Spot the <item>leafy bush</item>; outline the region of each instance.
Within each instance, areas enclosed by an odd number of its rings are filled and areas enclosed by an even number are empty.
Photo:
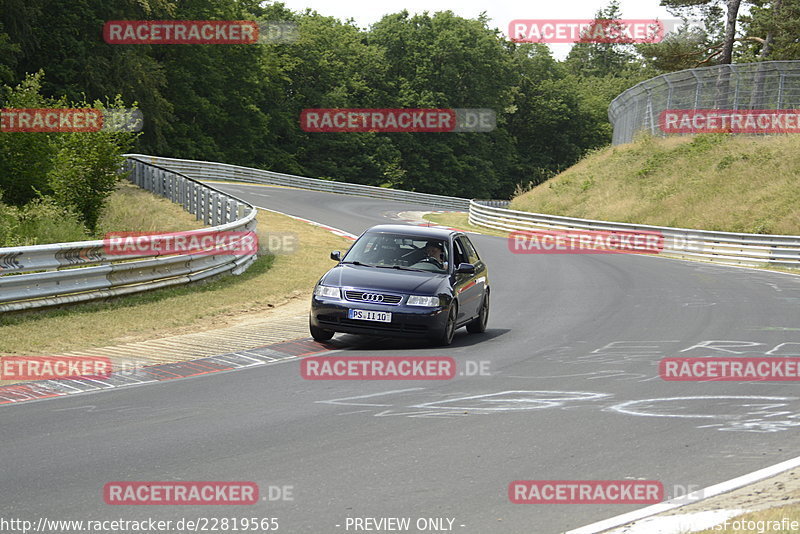
[[[72,211],[61,206],[49,196],[33,200],[21,208],[10,206],[0,203],[0,247],[25,246],[40,244],[65,242],[86,240],[91,238],[88,234],[78,215]]]
[[[94,232],[106,201],[119,180],[118,170],[123,162],[122,154],[130,149],[138,134],[125,131],[110,131],[105,129],[98,132],[7,132],[0,134],[0,186],[4,191],[6,204],[22,209],[17,215],[6,206],[3,226],[0,230],[2,243],[31,244],[30,240],[48,242],[70,240],[66,237],[78,235],[81,240],[87,235],[84,229],[77,231],[73,224],[76,220],[83,223],[90,233]],[[108,106],[97,100],[91,106],[86,102],[68,102],[66,98],[48,99],[40,95],[43,75],[41,71],[28,77],[16,87],[0,86],[0,108],[124,108],[124,103],[118,94]],[[58,219],[63,217],[64,227],[59,227]],[[12,226],[12,220],[18,220],[21,226]],[[42,231],[41,235],[36,236],[35,231]]]
[[[59,141],[57,150],[53,158],[53,164],[47,175],[49,185],[57,202],[62,206],[76,210],[90,231],[94,232],[108,196],[113,192],[120,177],[118,171],[124,160],[122,154],[130,148],[135,136],[127,132],[110,132],[103,131],[90,133],[73,133],[62,137]],[[122,107],[118,97],[114,107]]]
[[[52,159],[55,149],[53,142],[55,137],[62,134],[18,132],[12,133],[7,132],[0,134],[0,187],[4,192],[4,201],[11,205],[20,207],[38,196],[36,192],[48,193],[47,175],[53,164]],[[57,103],[40,95],[42,72],[29,75],[17,87],[0,86],[0,108],[37,108],[58,107]]]

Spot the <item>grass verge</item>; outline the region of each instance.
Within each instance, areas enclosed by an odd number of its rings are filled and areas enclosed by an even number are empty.
[[[797,183],[800,172],[800,136],[776,135],[759,137],[722,134],[707,134],[693,137],[643,138],[629,144],[609,147],[594,152],[566,171],[514,199],[510,208],[525,211],[601,220],[733,232],[800,235],[800,188]]]
[[[98,239],[108,232],[170,232],[202,228],[203,224],[193,215],[184,210],[178,205],[165,198],[156,195],[138,187],[125,180],[120,182],[116,190],[109,198],[104,211],[98,222]]]
[[[203,283],[57,309],[0,316],[0,353],[10,354],[43,355],[155,338],[221,327],[237,319],[257,316],[293,299],[309,299],[313,284],[332,265],[327,253],[334,249],[346,250],[352,242],[321,229],[288,217],[265,211],[259,211],[259,236],[261,244],[268,243],[268,235],[292,235],[295,248],[293,253],[267,255],[258,259],[243,275],[222,277]],[[185,214],[193,221],[194,217],[170,202],[156,207],[141,205],[157,199],[145,199],[149,193],[141,192],[146,196],[139,199],[142,213],[138,223],[124,216],[120,225],[131,231],[148,230],[168,231],[186,229]],[[160,217],[155,227],[141,228],[149,223],[149,212]],[[138,196],[140,191],[130,191],[131,195]],[[135,209],[133,217],[140,216]]]
[[[508,232],[473,225],[469,223],[469,218],[467,213],[457,212],[448,212],[444,213],[430,213],[423,215],[423,219],[430,221],[436,224],[456,228],[462,230],[503,237],[507,237]]]

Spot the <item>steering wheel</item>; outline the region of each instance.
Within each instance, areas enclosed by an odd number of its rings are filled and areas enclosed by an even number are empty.
[[[418,261],[420,262],[417,263],[430,263],[437,267],[437,268],[442,269],[444,268],[442,263],[435,259],[435,258],[428,256]]]

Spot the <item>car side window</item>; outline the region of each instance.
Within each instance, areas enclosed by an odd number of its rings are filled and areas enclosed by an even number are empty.
[[[468,238],[464,236],[459,237],[459,241],[462,241],[465,250],[469,259],[469,263],[473,264],[477,264],[480,259],[478,254],[474,246]]]
[[[460,238],[455,240],[454,241],[454,265],[456,268],[462,263],[468,263],[468,259],[467,255],[464,250]]]

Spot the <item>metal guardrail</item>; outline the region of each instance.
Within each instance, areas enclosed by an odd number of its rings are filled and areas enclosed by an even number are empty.
[[[185,254],[162,256],[158,254],[128,255],[107,255],[103,240],[20,247],[0,247],[0,312],[38,308],[122,295],[192,282],[226,272],[241,274],[255,259],[255,253],[229,254],[211,254],[212,248],[200,254]],[[125,170],[130,171],[129,179],[137,185],[180,204],[204,223],[214,227],[180,233],[190,235],[194,232],[255,231],[257,210],[251,205],[228,194],[175,172],[129,156],[125,163]]]
[[[209,180],[216,179],[243,182],[285,186],[310,190],[367,197],[394,201],[409,202],[455,210],[465,211],[469,210],[469,199],[400,190],[304,177],[221,163],[150,156],[134,154],[130,156],[141,160],[172,169],[198,180]]]
[[[677,258],[698,260],[730,265],[757,266],[767,265],[800,269],[800,236],[748,234],[744,233],[719,232],[591,220],[534,213],[488,206],[479,201],[470,201],[469,222],[475,225],[505,231],[533,231],[545,229],[638,232],[655,232],[663,235],[663,250],[660,255]]]
[[[218,163],[128,154],[125,165],[130,180],[139,186],[178,203],[204,223],[214,227],[188,232],[256,231],[256,209],[250,204],[184,175],[180,171],[200,179],[217,179],[278,185],[398,201],[414,202],[449,209],[468,209],[470,224],[506,231],[558,229],[660,233],[664,239],[663,255],[733,265],[761,266],[766,265],[800,268],[800,236],[766,235],[708,231],[600,221],[526,212],[507,209],[508,201],[479,201],[307,178]],[[33,246],[0,248],[0,312],[37,308],[127,294],[192,282],[226,272],[240,274],[255,260],[255,253],[209,255],[205,254],[119,256],[106,254],[103,240]]]
[[[661,112],[667,109],[732,109],[739,110],[762,109],[800,109],[800,61],[767,61],[763,62],[720,65],[672,72],[642,82],[620,94],[610,104],[608,114],[613,130],[612,144],[630,143],[638,131],[646,131],[654,135],[664,135],[657,123]]]

